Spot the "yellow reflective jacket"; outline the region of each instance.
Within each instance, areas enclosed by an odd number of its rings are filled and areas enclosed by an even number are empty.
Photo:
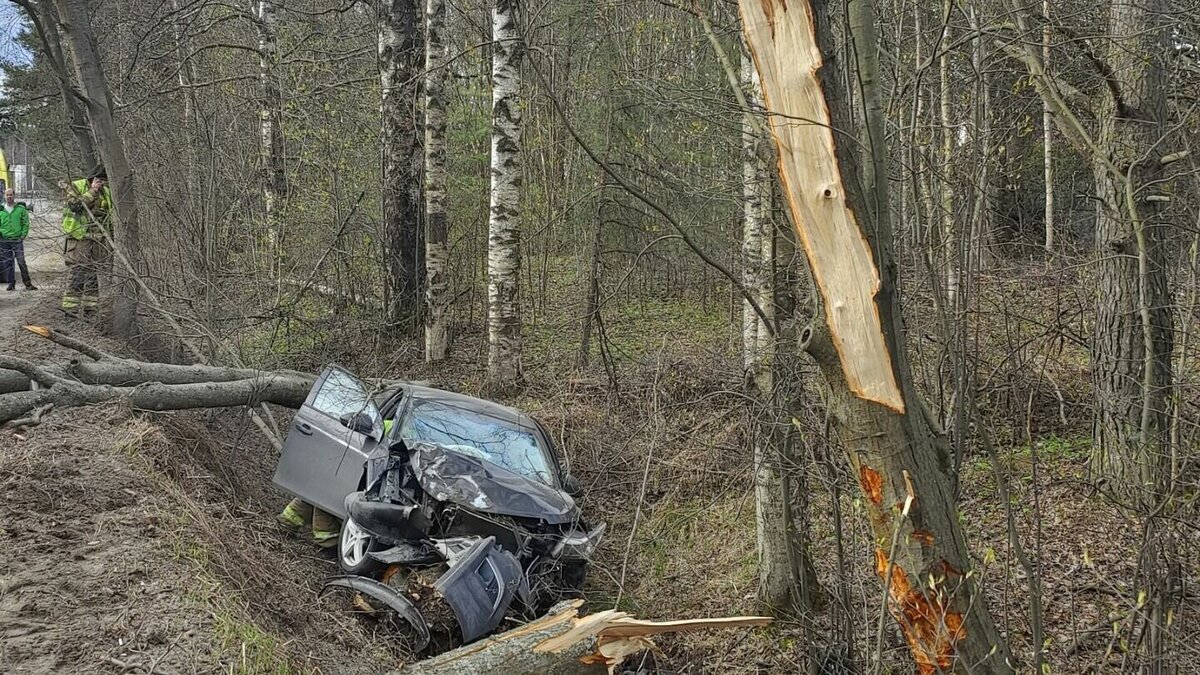
[[[112,207],[111,193],[106,185],[97,196],[89,198],[88,179],[78,179],[71,184],[76,194],[67,198],[67,206],[64,210],[62,225],[63,232],[73,239],[82,240],[88,233],[90,224],[88,210],[100,219],[100,224],[107,229],[112,225],[110,215]]]

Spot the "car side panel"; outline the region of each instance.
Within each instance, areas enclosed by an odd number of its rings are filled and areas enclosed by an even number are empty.
[[[358,472],[352,476],[338,470],[346,456],[362,454],[364,446],[374,443],[363,434],[350,430],[321,412],[305,407],[300,410],[295,417],[273,480],[283,489],[320,508],[341,518],[345,517],[344,498],[358,488],[358,480],[362,467],[360,462]]]
[[[320,508],[341,518],[345,516],[344,497],[358,489],[358,480],[362,467],[362,461],[350,459],[361,456],[376,444],[370,437],[347,428],[337,419],[313,407],[318,392],[337,368],[327,367],[317,380],[306,401],[294,417],[286,438],[280,460],[272,481],[281,488]],[[358,463],[358,472],[352,476],[341,470],[344,465]]]

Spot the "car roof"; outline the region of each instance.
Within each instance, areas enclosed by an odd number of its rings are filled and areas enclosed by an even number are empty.
[[[459,393],[417,384],[404,383],[400,386],[408,391],[410,396],[424,400],[433,400],[446,402],[461,407],[499,417],[510,418],[524,426],[532,426],[536,428],[536,424],[531,416],[515,408],[491,401]]]

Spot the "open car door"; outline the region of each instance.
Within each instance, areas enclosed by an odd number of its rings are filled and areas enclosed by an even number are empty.
[[[304,404],[296,414],[287,435],[280,460],[272,481],[281,488],[320,508],[341,518],[345,517],[344,498],[357,489],[363,458],[382,437],[382,418],[367,387],[351,373],[338,366],[329,366],[321,373]],[[344,461],[357,462],[358,471],[338,471]]]

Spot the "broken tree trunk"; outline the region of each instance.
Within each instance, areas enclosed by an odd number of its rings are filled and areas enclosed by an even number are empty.
[[[80,353],[83,357],[63,366],[42,366],[17,357],[0,356],[0,424],[19,419],[44,406],[64,408],[121,400],[137,409],[156,411],[219,407],[236,407],[267,402],[296,409],[302,405],[315,381],[313,375],[292,371],[267,371],[194,365],[189,366],[144,362],[109,355],[70,337],[44,327],[27,326],[31,332]]]
[[[919,672],[1013,673],[1006,644],[996,629],[979,588],[978,571],[973,572],[947,473],[949,460],[914,390],[904,350],[891,249],[892,232],[888,217],[886,155],[877,88],[873,4],[868,0],[856,0],[850,13],[864,119],[855,121],[841,92],[838,69],[824,68],[822,55],[833,49],[826,1],[740,0],[744,31],[761,78],[771,130],[778,148],[783,190],[822,301],[823,313],[803,334],[805,347],[820,367],[829,390],[829,414],[860,483],[876,544],[876,570],[886,588],[884,601],[906,638]],[[863,176],[857,176],[856,142],[839,142],[854,129],[861,129],[861,146],[867,148]]]
[[[673,621],[642,621],[617,610],[607,610],[580,617],[576,615],[583,601],[576,600],[559,603],[545,616],[530,623],[483,640],[410,665],[398,671],[404,675],[445,675],[501,672],[511,675],[572,674],[609,673],[630,655],[654,649],[650,635],[721,628],[766,626],[772,620],[768,617],[737,617]]]

